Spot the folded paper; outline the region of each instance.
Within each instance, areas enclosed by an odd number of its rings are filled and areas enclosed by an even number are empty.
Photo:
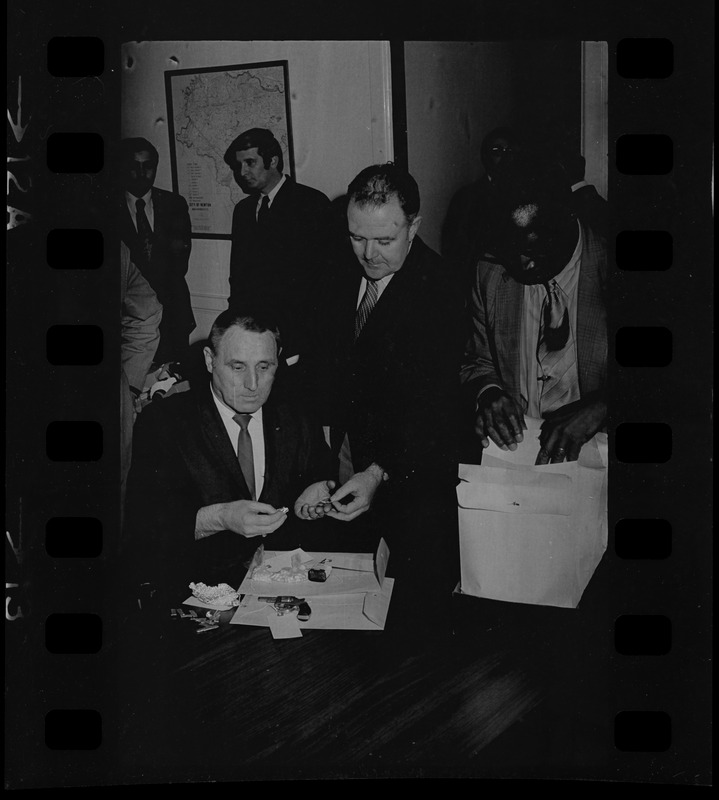
[[[504,451],[492,444],[484,452],[481,466],[460,464],[457,492],[459,508],[461,575],[461,593],[503,601],[567,607],[576,607],[606,548],[607,540],[607,434],[598,434],[582,448],[578,462],[535,466],[541,420],[526,419],[527,425],[523,441],[515,451]]]

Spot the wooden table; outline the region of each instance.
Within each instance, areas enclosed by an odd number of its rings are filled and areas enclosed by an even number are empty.
[[[523,606],[456,596],[445,630],[423,630],[421,616],[412,624],[379,632],[306,630],[300,639],[273,640],[268,629],[229,625],[230,611],[219,629],[198,635],[196,622],[170,617],[169,608],[143,612],[127,622],[118,646],[118,735],[114,768],[122,782],[385,777],[526,777],[583,760],[582,769],[605,771],[597,740],[611,735],[611,720],[584,719],[586,707],[601,715],[603,663],[589,645],[596,634],[581,611]],[[596,728],[595,735],[576,736],[580,727]]]

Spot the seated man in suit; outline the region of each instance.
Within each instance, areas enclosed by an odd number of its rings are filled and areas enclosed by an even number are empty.
[[[524,415],[543,419],[537,464],[577,460],[582,445],[605,426],[607,359],[606,289],[607,257],[605,240],[572,213],[569,183],[556,165],[548,164],[542,170],[525,167],[508,185],[498,206],[500,224],[491,258],[485,257],[477,266],[471,301],[472,328],[460,377],[476,415],[476,431],[485,448],[490,439],[501,448],[514,450],[523,437]]]
[[[460,364],[463,335],[461,299],[442,259],[420,239],[420,194],[415,178],[395,164],[367,167],[349,184],[346,215],[348,240],[322,281],[313,318],[317,325],[315,346],[309,360],[316,387],[312,393],[339,459],[342,485],[319,513],[366,528],[369,535],[384,535],[391,551],[389,574],[397,577],[393,606],[402,595],[411,603],[413,591],[438,589],[449,599],[458,566],[456,484],[457,477],[456,432]]]
[[[312,527],[298,523],[296,530],[279,531],[288,521],[286,507],[314,505],[329,497],[335,483],[326,479],[332,474],[330,455],[319,426],[313,428],[304,416],[272,392],[281,352],[279,332],[271,321],[245,312],[228,310],[219,315],[212,327],[204,356],[211,383],[161,400],[146,407],[136,423],[127,504],[128,558],[138,579],[157,582],[163,579],[168,591],[181,591],[190,581],[239,583],[244,573],[241,563],[249,558],[258,545],[257,537],[267,537],[267,545],[277,549],[291,549],[301,544],[297,529],[309,535]]]
[[[237,184],[248,196],[236,205],[233,215],[229,281],[230,285],[229,308],[248,303],[271,310],[282,331],[286,358],[292,359],[299,355],[306,340],[308,303],[327,257],[335,230],[329,199],[320,191],[296,182],[283,172],[284,163],[281,145],[269,130],[254,128],[241,133],[228,147],[224,159],[233,172]]]
[[[189,336],[195,326],[189,291],[185,277],[187,273],[191,248],[191,225],[187,203],[180,195],[154,187],[159,157],[156,148],[145,138],[127,138],[120,143],[119,166],[123,195],[120,210],[120,236],[130,250],[132,260],[155,292],[164,309],[160,330],[160,341],[155,357],[155,365],[171,362],[184,362],[188,357]]]

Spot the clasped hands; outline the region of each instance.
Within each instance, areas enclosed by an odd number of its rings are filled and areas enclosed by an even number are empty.
[[[383,470],[373,463],[366,470],[356,473],[335,492],[335,481],[321,481],[308,486],[297,499],[294,506],[295,513],[300,519],[313,520],[327,516],[342,521],[351,521],[368,510],[371,506],[376,492],[383,481]]]
[[[317,482],[307,487],[297,499],[294,505],[294,512],[300,519],[315,520],[327,516],[343,521],[351,521],[371,507],[375,493],[383,481],[384,472],[376,465],[371,465],[368,469],[356,474],[335,491],[336,483],[330,480]],[[213,519],[207,527],[210,531],[229,530],[246,537],[265,536],[277,530],[287,520],[287,509],[278,509],[267,503],[247,500],[237,500],[208,507],[205,520]]]
[[[539,438],[540,448],[536,461],[536,465],[577,461],[582,446],[600,430],[606,418],[606,404],[597,398],[573,403],[547,415],[542,425]],[[512,398],[501,387],[490,387],[481,394],[478,401],[475,429],[484,448],[488,447],[490,438],[501,449],[514,451],[523,440],[523,431],[527,428],[522,411]]]

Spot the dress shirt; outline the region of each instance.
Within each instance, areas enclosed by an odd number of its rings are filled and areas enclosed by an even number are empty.
[[[152,188],[141,198],[138,198],[133,195],[125,191],[126,200],[132,221],[137,231],[136,208],[136,203],[138,199],[141,199],[145,201],[145,212],[151,228],[154,233],[154,209],[152,201]]]
[[[529,417],[540,418],[541,377],[542,371],[536,356],[541,320],[542,307],[547,294],[543,284],[523,286],[523,306],[520,354],[520,388],[523,410]],[[559,274],[552,279],[558,284],[559,290],[564,293],[569,314],[570,336],[566,346],[573,355],[573,364],[570,368],[570,376],[573,386],[573,393],[567,402],[572,402],[580,398],[576,350],[577,289],[581,262],[583,241],[581,226],[577,223],[579,234],[577,244],[569,261]]]
[[[286,176],[283,174],[279,181],[271,191],[266,195],[269,199],[268,208],[271,208],[275,198],[280,189],[286,180]],[[263,199],[265,195],[262,193],[260,193],[258,199],[256,210],[256,218],[257,218]]]
[[[378,302],[382,294],[388,285],[394,274],[395,273],[391,273],[386,276],[375,281],[378,291],[376,303]],[[363,276],[361,280],[356,307],[358,308],[365,293],[367,288],[367,279]]]
[[[248,428],[252,443],[256,493],[257,498],[260,497],[264,483],[265,473],[265,448],[263,426],[262,407],[252,414]],[[225,405],[217,396],[213,387],[212,395],[237,457],[237,450],[240,427],[233,417],[237,412]]]

